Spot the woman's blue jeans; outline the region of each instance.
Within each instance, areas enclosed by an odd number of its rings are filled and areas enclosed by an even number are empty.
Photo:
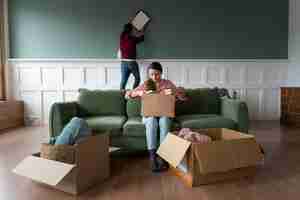
[[[133,89],[137,87],[138,86],[140,82],[140,78],[139,67],[136,61],[121,61],[121,78],[120,89],[125,89],[126,87],[127,82],[130,75],[132,73],[135,79],[133,87]]]
[[[167,117],[143,117],[143,123],[144,123],[146,127],[146,131],[147,149],[150,150],[157,149],[158,145],[158,128],[159,130],[160,135],[159,139],[159,143],[160,145],[165,138],[167,134],[170,130],[172,122],[171,118]]]

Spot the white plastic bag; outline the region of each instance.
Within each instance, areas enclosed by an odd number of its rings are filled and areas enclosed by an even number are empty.
[[[118,48],[117,57],[119,59],[121,59],[121,52],[120,48]]]

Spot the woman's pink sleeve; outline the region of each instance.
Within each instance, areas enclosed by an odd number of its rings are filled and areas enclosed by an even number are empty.
[[[137,97],[138,97],[142,96],[145,92],[145,85],[143,84],[141,85],[134,89],[135,90],[130,91],[130,95],[132,98]]]

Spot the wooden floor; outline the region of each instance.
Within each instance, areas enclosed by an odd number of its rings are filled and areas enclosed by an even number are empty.
[[[26,178],[14,175],[11,171],[24,157],[39,150],[40,143],[48,140],[48,131],[46,127],[30,127],[12,130],[0,135],[0,200],[15,200],[19,199],[26,200],[50,200],[69,199],[92,200],[96,199],[121,200],[147,199],[156,200],[168,199],[173,200],[181,199],[214,200],[218,199],[227,200],[232,200],[239,199],[243,200],[260,199],[265,200],[269,199],[276,200],[291,200],[300,198],[300,129],[280,127],[279,122],[254,122],[251,127],[251,132],[257,136],[258,142],[262,144],[266,152],[266,156],[265,165],[260,168],[257,176],[253,178],[231,181],[203,186],[196,188],[188,188],[180,182],[177,178],[172,176],[167,173],[157,174],[153,174],[149,171],[147,157],[143,156],[128,158],[123,158],[115,159],[112,163],[112,175],[110,179],[104,183],[77,197],[72,196],[40,185],[31,181]]]

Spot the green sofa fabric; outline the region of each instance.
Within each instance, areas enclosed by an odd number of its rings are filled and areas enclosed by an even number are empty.
[[[237,130],[242,131],[240,132],[248,133],[249,125],[249,117],[247,104],[244,102],[239,100],[235,100],[226,98],[222,98],[221,101],[221,115],[226,118],[231,119],[235,122],[237,126]]]
[[[78,102],[80,110],[79,110],[81,115],[84,116],[89,116],[110,115],[125,115],[125,107],[126,102],[121,92],[116,90],[95,90],[93,91],[85,89],[80,89],[79,92]]]
[[[188,98],[188,100],[184,102],[177,101],[176,106],[176,116],[184,115],[189,114],[219,114],[220,112],[220,98],[219,98],[217,93],[213,92],[213,90],[206,88],[203,88],[199,89],[186,89],[186,94]]]
[[[54,103],[51,108],[50,110],[49,117],[49,126],[50,136],[53,137],[58,136],[63,129],[66,124],[75,116],[78,116],[78,104],[75,102],[67,102],[65,103]]]
[[[84,118],[91,129],[97,132],[104,132],[109,131],[110,134],[115,136],[118,135],[122,135],[122,130],[123,126],[127,119],[125,116],[96,116],[94,117],[88,117]]]
[[[180,125],[180,127],[187,128],[196,128],[194,129],[203,128],[224,128],[235,129],[236,127],[236,123],[231,119],[225,118],[221,116],[217,115],[209,114],[192,114],[190,115],[183,115],[176,118],[176,119]]]
[[[142,117],[141,114],[141,101],[137,99],[128,99],[127,102],[126,108],[126,112],[128,117]]]
[[[111,145],[131,149],[146,150],[146,140],[145,127],[142,121],[142,117],[140,112],[141,108],[141,104],[140,100],[125,100],[120,90],[97,90],[79,89],[78,102],[58,103],[54,103],[50,110],[49,124],[50,136],[55,136],[59,135],[64,126],[69,122],[72,117],[77,116],[85,119],[94,132],[99,133],[109,132]],[[173,119],[172,130],[180,128],[228,128],[238,130],[247,133],[249,124],[248,108],[245,102],[226,98],[219,98],[218,94],[213,89],[205,88],[197,89],[185,89],[189,100],[185,102],[176,101],[176,117]]]
[[[144,125],[142,122],[142,118],[141,116],[139,117],[129,117],[123,127],[123,132],[124,136],[135,137],[146,137],[146,130]],[[179,123],[175,120],[174,119],[172,125],[171,129],[174,130],[178,128],[180,128]]]
[[[145,137],[145,127],[143,123],[142,122],[142,117],[129,117],[125,124],[124,125],[124,136],[137,137]]]

